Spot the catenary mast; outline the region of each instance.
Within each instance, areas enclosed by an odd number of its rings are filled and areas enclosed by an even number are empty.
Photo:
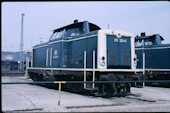
[[[22,14],[21,23],[21,32],[20,45],[20,67],[19,67],[21,72],[22,71],[24,70],[24,59],[23,46],[24,46],[23,39],[23,26],[24,18],[24,14]]]

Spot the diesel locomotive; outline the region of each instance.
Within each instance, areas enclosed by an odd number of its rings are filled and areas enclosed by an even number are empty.
[[[129,81],[136,77],[136,72],[140,72],[136,68],[137,64],[135,52],[135,39],[133,34],[128,32],[118,30],[106,29],[105,30],[94,24],[87,21],[79,22],[76,20],[72,24],[53,30],[53,32],[49,39],[49,41],[44,43],[38,44],[33,47],[33,51],[32,66],[27,69],[30,78],[34,81]],[[65,84],[61,86],[69,90],[84,91],[88,91],[95,95],[104,96],[110,95],[113,96],[120,96],[125,94],[130,91],[131,85],[130,83],[105,83],[101,84],[93,83],[86,83],[78,84]]]
[[[136,36],[135,39],[135,45],[136,49],[135,49],[137,56],[138,62],[137,68],[143,68],[143,52],[145,55],[145,75],[146,79],[151,80],[170,80],[170,44],[162,44],[163,39],[164,41],[163,37],[158,34],[155,34],[146,36],[144,31],[142,34],[141,32],[141,36]]]

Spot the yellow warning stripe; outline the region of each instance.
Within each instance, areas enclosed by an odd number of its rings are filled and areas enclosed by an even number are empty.
[[[54,81],[54,83],[66,83],[66,81]]]

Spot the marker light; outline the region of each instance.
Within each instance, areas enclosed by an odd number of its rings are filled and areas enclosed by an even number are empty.
[[[136,61],[136,58],[134,58],[134,61]]]

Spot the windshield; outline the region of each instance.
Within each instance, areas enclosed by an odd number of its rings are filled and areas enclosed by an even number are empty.
[[[81,34],[83,32],[79,29],[81,28],[74,28],[70,29],[66,29],[65,31],[65,29],[61,31],[57,32],[55,32],[51,35],[50,40],[52,40],[60,38],[64,35],[67,37],[73,37]]]
[[[61,30],[63,31],[56,32],[51,35],[50,40],[52,40],[57,39],[62,37],[65,31],[66,30]]]

